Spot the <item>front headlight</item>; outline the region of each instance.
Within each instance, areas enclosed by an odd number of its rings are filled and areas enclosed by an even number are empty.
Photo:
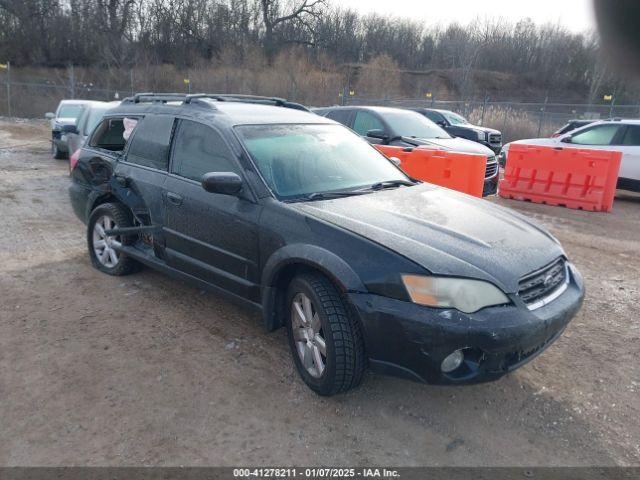
[[[509,299],[503,292],[493,285],[487,282],[476,280],[442,277],[411,275],[402,275],[402,280],[411,299],[414,303],[437,308],[454,308],[465,313],[473,313],[485,307],[510,303]]]
[[[486,132],[479,130],[475,130],[476,133],[478,137],[478,140],[483,141],[485,141],[487,137],[486,136]]]

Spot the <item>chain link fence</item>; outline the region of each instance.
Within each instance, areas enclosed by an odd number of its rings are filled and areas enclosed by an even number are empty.
[[[632,105],[616,104],[615,97],[611,102],[598,104],[580,104],[541,102],[506,102],[489,100],[479,101],[448,101],[432,99],[378,98],[343,95],[340,102],[344,105],[372,105],[402,107],[406,108],[417,107],[437,108],[453,111],[463,115],[472,123],[501,130],[505,142],[526,138],[548,136],[572,119],[640,118],[640,104]],[[138,90],[145,78],[141,73],[125,72],[102,80],[101,84],[83,81],[76,76],[74,69],[70,68],[60,74],[51,76],[35,76],[28,78],[13,78],[8,70],[0,71],[0,116],[10,116],[30,118],[42,118],[46,112],[54,111],[60,100],[72,98],[106,101],[118,100]],[[174,79],[162,83],[165,90],[189,92],[193,84],[185,82],[178,85]],[[234,91],[233,85],[227,85],[227,90]]]
[[[614,100],[606,104],[578,104],[542,102],[537,103],[533,102],[465,101],[451,101],[416,99],[385,99],[356,96],[348,96],[343,99],[343,105],[370,105],[406,108],[416,108],[421,107],[450,110],[463,115],[472,123],[496,129],[501,131],[505,142],[526,138],[544,137],[549,136],[571,120],[578,119],[640,118],[640,105],[617,105]]]

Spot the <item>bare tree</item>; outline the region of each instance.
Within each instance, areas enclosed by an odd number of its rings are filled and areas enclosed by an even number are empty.
[[[275,38],[278,27],[287,25],[289,23],[297,24],[310,32],[314,30],[312,20],[320,17],[326,5],[326,0],[296,0],[283,7],[279,0],[260,0],[261,13],[264,30],[264,48],[268,59],[271,60],[276,52],[276,45]],[[285,41],[289,43],[299,43],[312,44],[311,41],[300,38],[292,38]]]

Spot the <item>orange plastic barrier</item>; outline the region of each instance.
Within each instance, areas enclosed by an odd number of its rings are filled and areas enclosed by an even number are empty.
[[[397,157],[401,162],[401,169],[414,178],[482,198],[487,157],[479,154],[470,154],[431,149],[423,147],[409,148],[390,146],[376,145],[375,147],[388,157]]]
[[[557,149],[553,147],[532,146],[521,144],[510,145],[503,179],[499,185],[499,193],[501,197],[547,204],[565,206],[569,208],[593,211],[610,212],[612,208],[622,155],[618,152],[570,148]]]

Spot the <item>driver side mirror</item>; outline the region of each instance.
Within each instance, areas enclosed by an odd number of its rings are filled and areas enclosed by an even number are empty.
[[[55,118],[55,114],[51,112],[47,112],[46,114],[45,112],[45,119],[50,120],[54,119]]]
[[[372,129],[367,132],[366,136],[370,138],[373,138],[382,140],[386,140],[390,137],[381,129]]]
[[[230,195],[232,196],[238,194],[242,188],[243,182],[240,176],[232,172],[212,172],[204,174],[202,181],[202,186],[205,191],[212,193],[216,193],[224,195]]]
[[[437,120],[436,124],[441,127],[443,127],[443,128],[447,126],[446,122],[442,120],[438,121]]]
[[[395,157],[388,157],[389,161],[395,165],[397,167],[401,167],[401,161],[399,158]]]
[[[572,137],[570,134],[569,136],[562,138],[561,141],[563,143],[572,143]]]

